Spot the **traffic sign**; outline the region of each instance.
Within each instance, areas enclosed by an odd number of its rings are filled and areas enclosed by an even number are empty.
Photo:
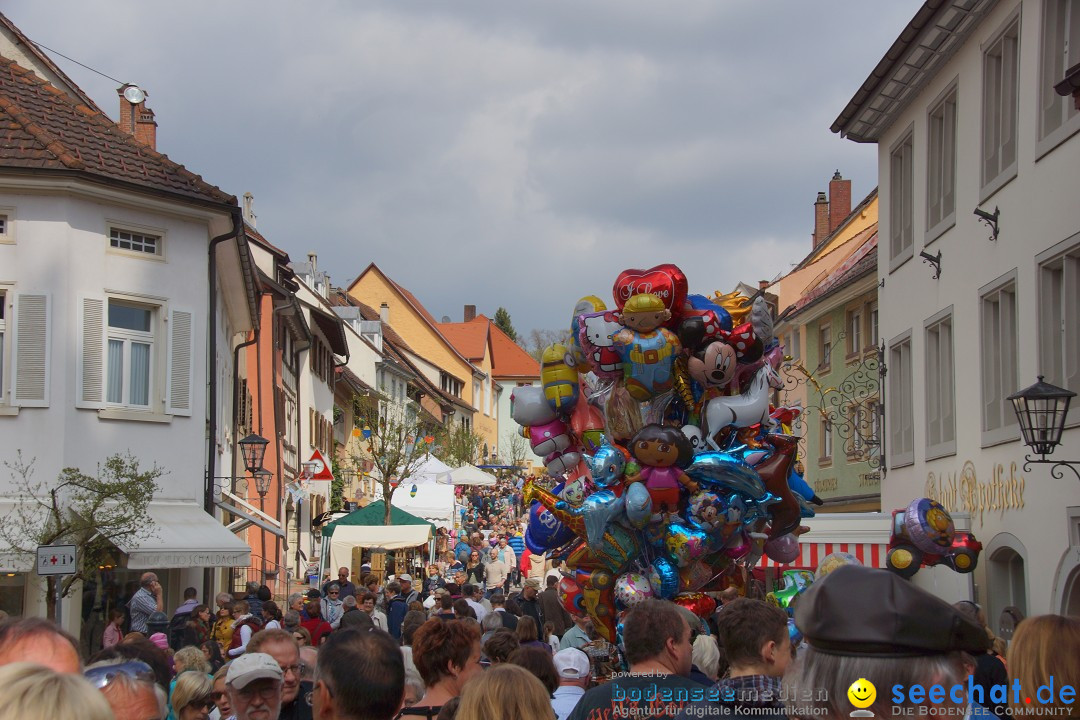
[[[38,575],[68,575],[77,573],[77,547],[73,545],[55,545],[53,546],[38,546],[37,553],[36,571]]]
[[[312,464],[312,475],[310,479],[315,480],[322,480],[333,481],[334,477],[326,460],[322,453],[316,448],[308,462]]]

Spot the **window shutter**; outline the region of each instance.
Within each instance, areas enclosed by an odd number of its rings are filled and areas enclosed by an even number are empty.
[[[172,309],[169,315],[167,371],[166,389],[167,391],[166,412],[173,415],[191,416],[192,412],[193,362],[193,314],[188,311]]]
[[[80,297],[78,308],[78,343],[79,355],[76,382],[76,407],[81,408],[100,409],[105,407],[105,352],[106,300],[100,297]]]
[[[49,354],[50,350],[48,300],[48,294],[17,293],[13,304],[14,330],[13,404],[24,407],[47,407],[49,403]]]

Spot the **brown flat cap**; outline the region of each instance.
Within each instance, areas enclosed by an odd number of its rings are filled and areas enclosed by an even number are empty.
[[[811,586],[797,603],[795,610],[795,624],[814,649],[831,654],[879,657],[910,657],[945,653],[955,651],[982,652],[988,648],[989,642],[985,629],[956,610],[951,605],[891,572],[859,566],[842,566]]]
[[[1064,79],[1054,86],[1055,91],[1062,96],[1068,96],[1080,89],[1080,62],[1066,70]]]

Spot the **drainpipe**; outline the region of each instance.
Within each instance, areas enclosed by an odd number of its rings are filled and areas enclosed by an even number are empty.
[[[206,479],[204,491],[204,511],[214,516],[213,489],[216,467],[217,398],[216,363],[217,337],[215,324],[217,304],[217,287],[216,248],[221,242],[238,237],[243,227],[243,221],[240,207],[231,207],[232,229],[224,234],[212,238],[209,245],[208,277],[209,283],[209,323],[208,354],[210,366],[207,403],[208,413],[208,452],[206,468]],[[207,605],[212,597],[209,593],[212,582],[212,570],[208,567],[204,571],[203,589],[206,594]]]

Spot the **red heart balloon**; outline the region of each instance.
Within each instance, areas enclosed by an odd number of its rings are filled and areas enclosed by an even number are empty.
[[[616,279],[613,289],[613,297],[620,311],[628,299],[636,294],[649,293],[656,295],[663,301],[666,308],[671,311],[673,318],[681,313],[688,290],[687,280],[680,268],[673,264],[661,264],[647,270],[637,269],[624,270]]]

